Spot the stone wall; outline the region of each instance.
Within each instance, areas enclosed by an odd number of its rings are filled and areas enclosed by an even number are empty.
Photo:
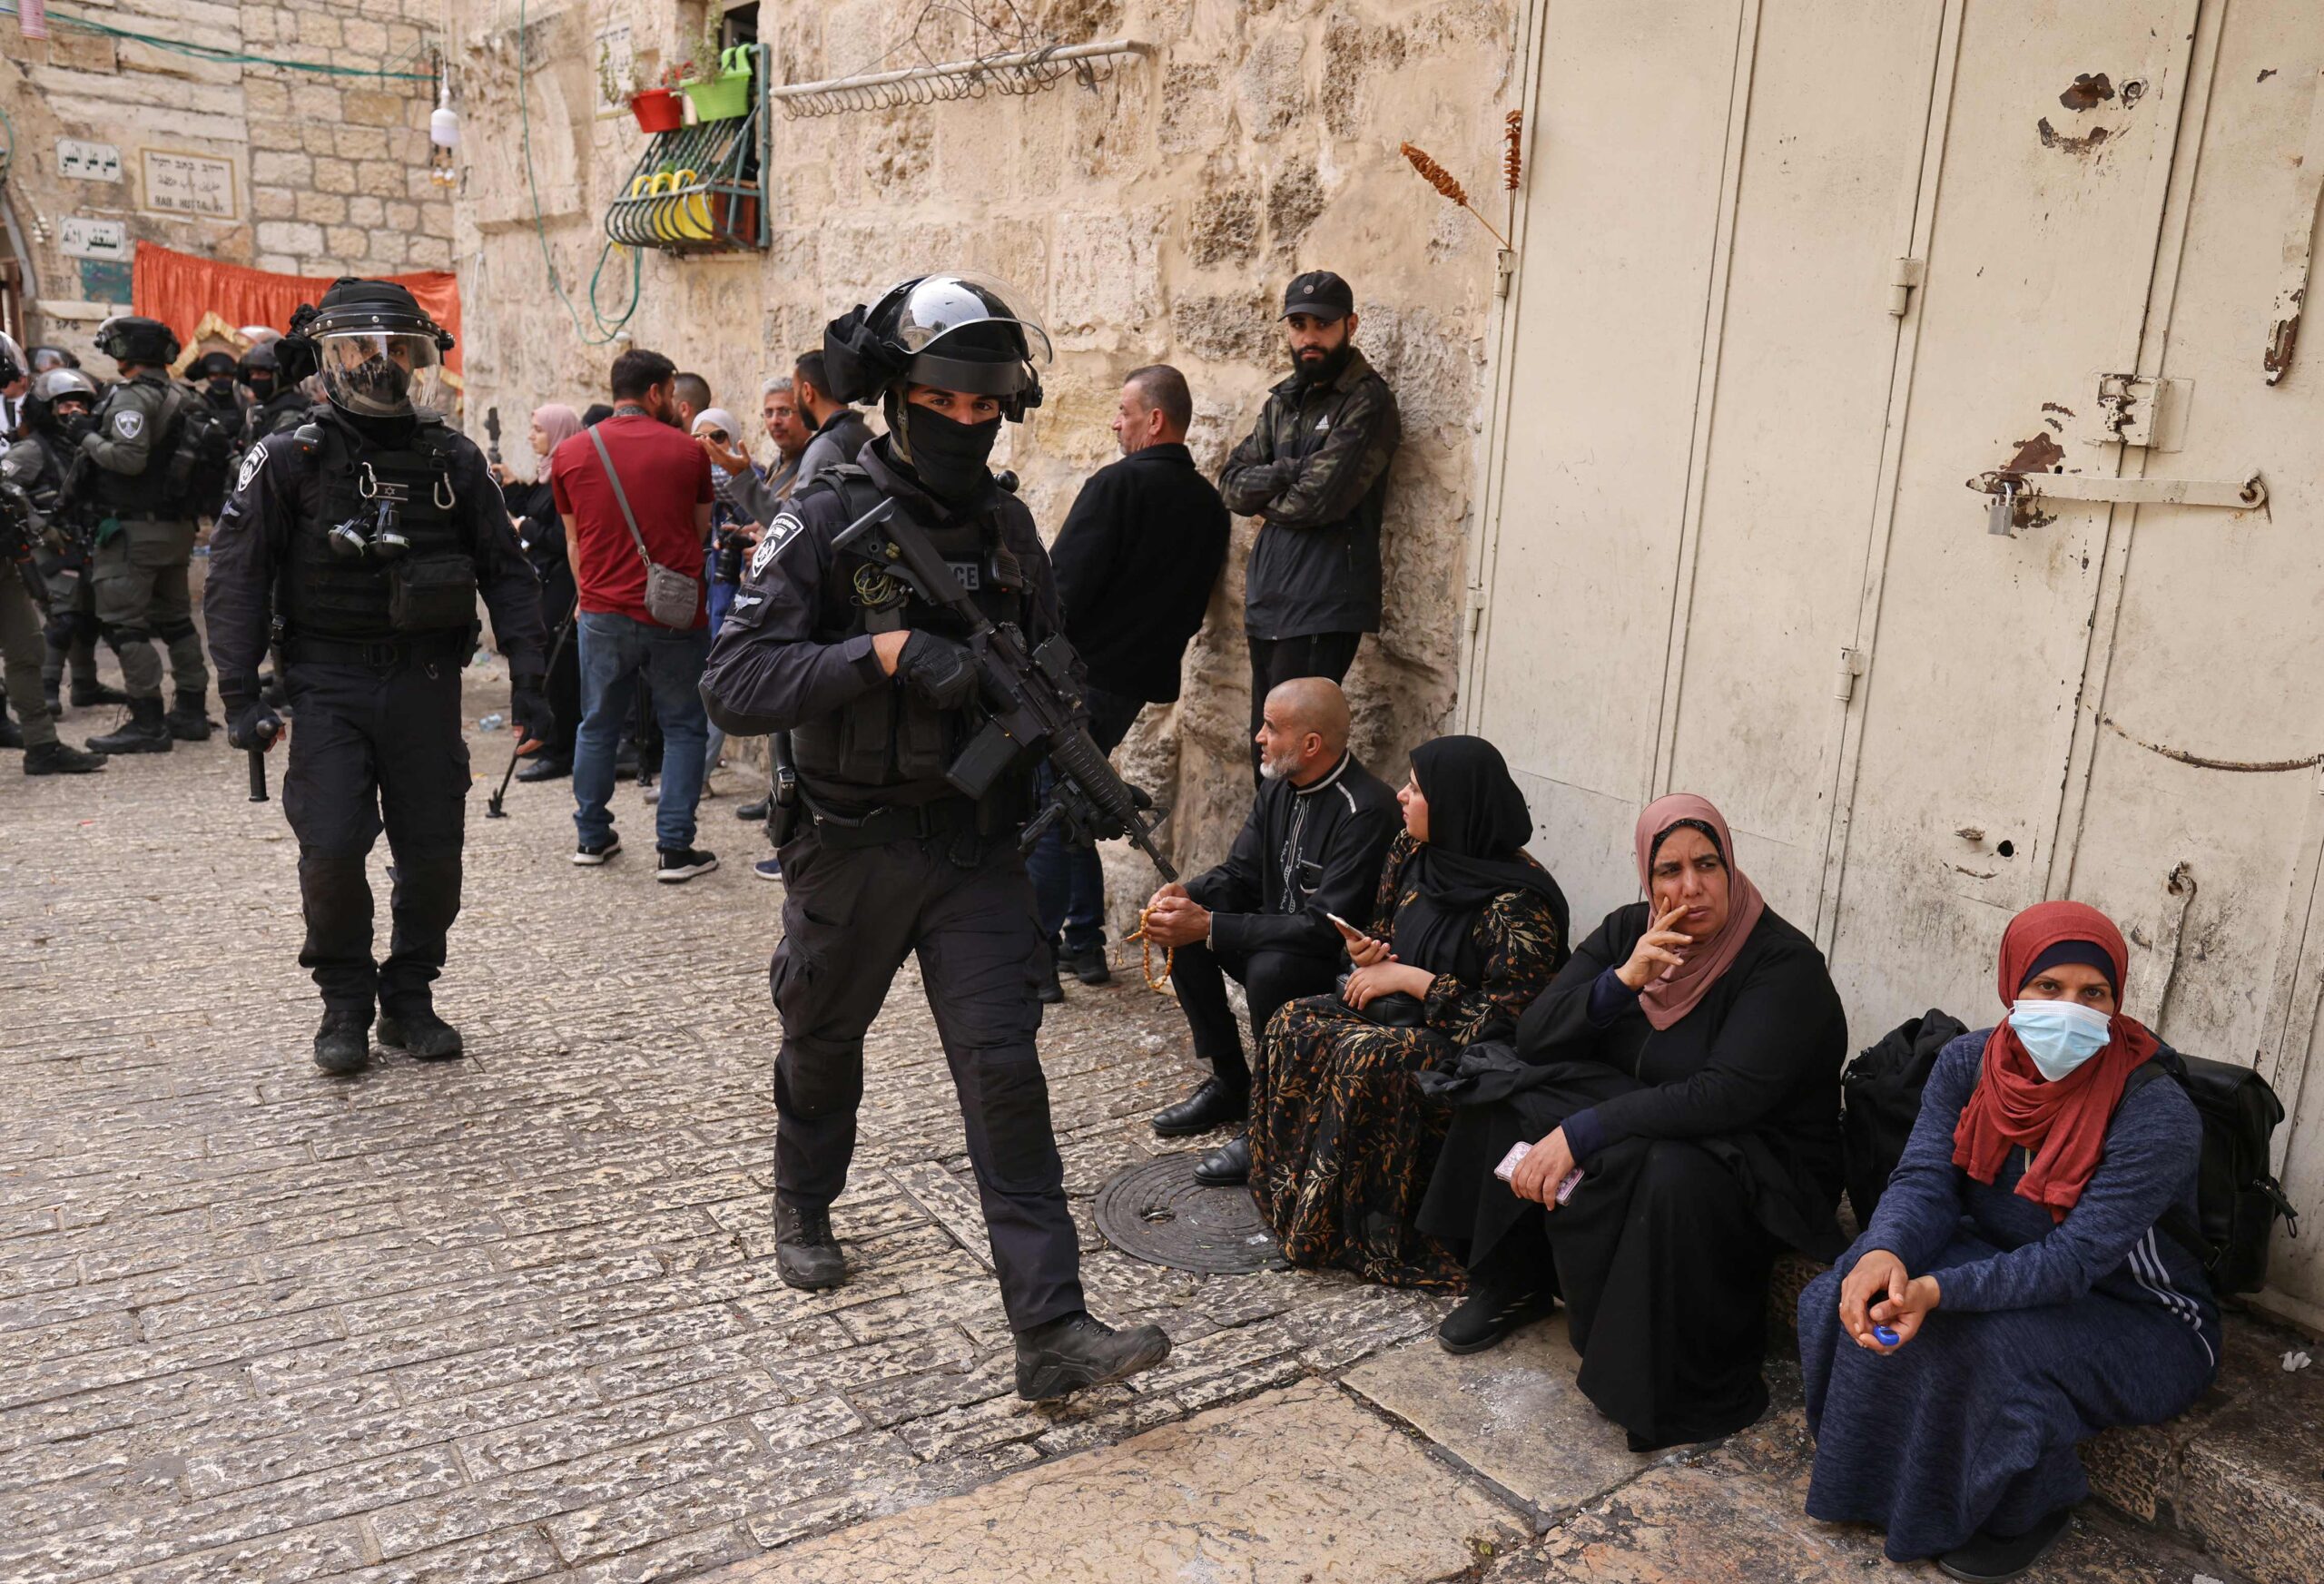
[[[61,251],[66,219],[121,223],[131,252],[138,239],[271,271],[317,276],[449,268],[452,207],[447,190],[429,182],[428,125],[435,92],[427,80],[317,74],[278,66],[200,60],[144,43],[80,31],[52,15],[48,40],[21,38],[14,17],[1,19],[0,103],[15,130],[6,199],[30,277],[32,336],[81,349],[102,318],[126,309],[128,261],[84,261]],[[443,0],[309,0],[296,7],[193,0],[128,0],[109,8],[72,8],[120,30],[280,60],[427,74]],[[147,150],[227,163],[232,186],[225,214],[165,213],[147,185]],[[111,144],[121,153],[118,181],[68,177],[60,167],[59,139]]]
[[[1054,532],[1082,478],[1116,454],[1107,426],[1123,373],[1157,359],[1182,367],[1196,393],[1196,455],[1214,471],[1288,366],[1275,314],[1290,275],[1317,266],[1344,272],[1359,295],[1361,344],[1396,389],[1407,426],[1387,514],[1388,618],[1353,674],[1360,752],[1394,780],[1406,748],[1442,726],[1452,703],[1495,269],[1493,241],[1413,174],[1397,152],[1406,139],[1430,150],[1499,214],[1499,131],[1517,92],[1509,0],[1019,1],[1046,35],[1068,43],[1128,36],[1155,48],[1096,87],[773,123],[773,248],[734,261],[645,256],[631,337],[708,376],[720,403],[754,414],[760,381],[818,342],[823,320],[908,274],[946,265],[990,271],[1025,288],[1057,341],[1047,404],[1002,444],[1046,534]],[[613,346],[586,344],[544,277],[541,235],[576,301],[599,261],[605,204],[625,184],[645,143],[626,113],[596,111],[597,37],[624,25],[638,55],[675,50],[701,14],[606,0],[553,13],[530,7],[520,45],[513,0],[470,7],[457,24],[455,57],[468,138],[457,241],[467,309],[470,414],[497,404],[507,423],[544,400],[602,400]],[[1207,862],[1222,851],[1247,807],[1247,660],[1240,624],[1241,571],[1255,525],[1241,521],[1228,572],[1187,663],[1183,703],[1148,710],[1124,751],[1127,769],[1175,801],[1171,835],[1182,862]],[[923,6],[898,0],[761,6],[782,83],[843,75],[891,53]],[[616,314],[627,300],[627,266],[607,262],[598,299]],[[534,165],[527,182],[517,111],[521,64]],[[1147,882],[1125,866],[1116,902],[1142,898]]]

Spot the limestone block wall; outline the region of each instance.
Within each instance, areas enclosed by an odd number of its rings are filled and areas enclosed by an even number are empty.
[[[1065,43],[1128,36],[1154,49],[1093,89],[1067,84],[1038,94],[774,123],[771,250],[732,261],[645,256],[632,338],[707,376],[721,404],[754,415],[761,381],[819,340],[823,321],[901,277],[949,265],[992,271],[1023,287],[1056,340],[1047,402],[1003,443],[1045,533],[1054,534],[1081,480],[1117,454],[1108,426],[1122,374],[1153,360],[1184,369],[1196,395],[1196,457],[1214,472],[1288,365],[1275,316],[1287,279],[1309,267],[1341,271],[1360,299],[1360,343],[1397,390],[1407,428],[1387,512],[1388,617],[1353,673],[1360,753],[1393,780],[1411,744],[1442,728],[1452,703],[1464,586],[1464,548],[1484,407],[1484,349],[1495,307],[1493,241],[1414,176],[1397,152],[1407,139],[1433,152],[1499,217],[1500,125],[1517,92],[1511,0],[1018,0],[1037,28]],[[521,39],[515,0],[480,0],[456,21],[454,55],[470,148],[455,221],[468,318],[470,424],[490,405],[517,428],[537,402],[601,400],[614,346],[588,345],[548,288],[541,238],[576,302],[600,257],[602,213],[644,147],[627,113],[596,112],[596,39],[621,27],[640,57],[672,49],[700,25],[698,10],[600,0],[555,12],[529,5]],[[1244,521],[1176,708],[1148,708],[1124,751],[1127,768],[1175,803],[1170,839],[1182,863],[1206,864],[1222,852],[1248,806],[1247,656],[1241,631],[1241,574],[1256,525]],[[759,8],[779,82],[803,82],[897,63],[923,0],[770,4]],[[617,317],[630,278],[619,255],[606,264],[597,299]],[[1116,904],[1142,899],[1150,881],[1125,859]],[[521,164],[519,78],[530,123],[531,182]],[[964,38],[920,35],[965,54]]]
[[[83,349],[97,323],[129,301],[127,257],[139,239],[267,270],[318,276],[449,268],[453,210],[447,189],[429,183],[427,124],[436,97],[430,82],[402,77],[335,75],[189,56],[146,43],[76,30],[53,15],[47,40],[22,38],[15,18],[0,19],[0,101],[15,133],[5,192],[13,248],[27,269],[33,336]],[[431,70],[443,0],[306,0],[295,6],[195,0],[125,0],[117,5],[72,9],[123,31],[277,60],[426,75]],[[217,213],[171,212],[168,195],[147,191],[147,151],[226,163],[231,191]],[[118,262],[70,256],[62,248],[70,218],[120,224],[128,246]],[[121,152],[118,181],[65,173],[56,148],[60,138],[109,144]]]

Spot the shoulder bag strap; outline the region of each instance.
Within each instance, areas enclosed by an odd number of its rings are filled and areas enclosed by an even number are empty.
[[[596,428],[593,427],[586,431],[603,464],[618,506],[641,558],[650,571],[655,566],[650,553],[639,529],[609,453]]]

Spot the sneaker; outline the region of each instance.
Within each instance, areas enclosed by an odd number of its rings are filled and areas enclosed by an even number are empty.
[[[1016,1338],[1016,1390],[1021,1399],[1037,1402],[1055,1401],[1088,1386],[1115,1382],[1161,1363],[1170,1353],[1170,1339],[1158,1326],[1149,1325],[1117,1331],[1082,1311],[1019,1333]]]
[[[577,845],[570,861],[579,866],[601,866],[620,851],[620,841],[617,834],[609,836],[598,842],[582,842]]]
[[[752,868],[754,875],[761,880],[780,881],[783,878],[780,859],[772,857],[756,861]]]
[[[667,883],[682,883],[696,876],[713,871],[718,867],[718,859],[713,854],[701,849],[658,849],[658,861],[655,877],[657,881]]]
[[[1111,974],[1106,959],[1106,952],[1102,943],[1081,949],[1066,949],[1059,966],[1063,971],[1072,973],[1078,981],[1088,986],[1100,986],[1111,983]]]
[[[1478,1284],[1442,1322],[1438,1333],[1441,1347],[1449,1353],[1464,1354],[1491,1349],[1520,1327],[1548,1316],[1554,1310],[1556,1299],[1552,1292],[1534,1290],[1518,1292]]]

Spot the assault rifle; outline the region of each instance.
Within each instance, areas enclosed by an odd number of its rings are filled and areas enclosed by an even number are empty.
[[[33,514],[29,499],[20,487],[13,483],[0,483],[0,562],[14,566],[36,609],[45,617],[50,610],[47,588],[34,564],[32,531]]]
[[[865,557],[930,603],[954,613],[969,628],[967,645],[978,668],[986,723],[946,773],[950,784],[967,797],[979,798],[1028,753],[1045,757],[1056,774],[1048,799],[1019,841],[1028,849],[1052,827],[1062,823],[1069,835],[1094,841],[1126,836],[1150,859],[1166,881],[1176,881],[1177,871],[1154,841],[1162,820],[1151,818],[1152,798],[1121,779],[1088,733],[1086,709],[1072,677],[1078,660],[1066,637],[1053,635],[1029,654],[1022,635],[1013,625],[993,623],[964,589],[952,568],[892,499],[874,507],[837,535],[833,548]]]

